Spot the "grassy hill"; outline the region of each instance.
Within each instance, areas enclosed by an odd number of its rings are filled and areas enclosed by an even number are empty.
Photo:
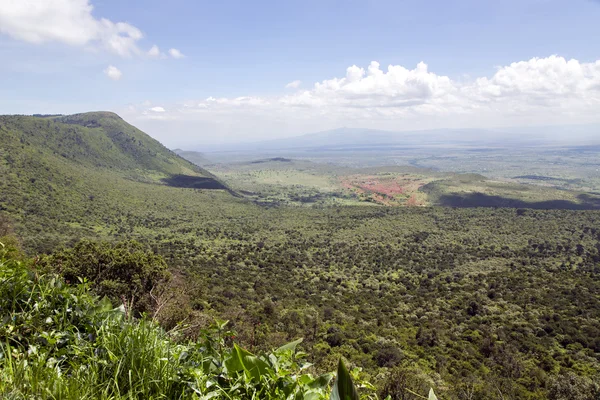
[[[594,194],[534,185],[521,184],[512,182],[490,180],[480,175],[474,174],[464,174],[460,175],[453,175],[439,180],[433,181],[421,187],[420,191],[426,194],[430,203],[441,206],[469,208],[476,207],[490,207],[513,208],[587,210],[595,210],[600,209],[600,196]]]
[[[123,213],[148,211],[143,205],[151,200],[155,203],[172,199],[175,188],[216,189],[232,192],[209,172],[180,157],[146,134],[127,123],[114,113],[104,112],[93,112],[66,116],[0,116],[0,211],[5,210],[15,218],[18,226],[28,231],[27,238],[31,240],[39,234],[52,242],[62,239],[48,233],[54,231],[65,233],[65,238],[90,234],[90,230],[97,231],[113,225],[109,221]]]
[[[27,156],[35,153],[36,158],[43,157],[49,162],[56,162],[52,158],[63,159],[88,167],[101,168],[131,172],[151,172],[167,175],[182,174],[213,177],[203,169],[183,159],[143,132],[127,123],[116,114],[108,112],[91,112],[87,113],[56,117],[8,116],[0,116],[0,128],[2,149]]]

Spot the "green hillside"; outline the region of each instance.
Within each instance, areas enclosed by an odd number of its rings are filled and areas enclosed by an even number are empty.
[[[380,399],[417,399],[432,386],[441,399],[597,399],[600,392],[600,211],[592,210],[436,207],[332,206],[299,207],[260,205],[231,194],[217,179],[174,154],[112,114],[96,113],[67,117],[1,117],[0,122],[0,236],[10,232],[13,225],[25,255],[22,267],[2,267],[0,279],[0,321],[17,321],[4,330],[0,323],[0,344],[16,340],[13,365],[0,357],[0,397],[23,398],[83,398],[82,390],[89,387],[91,398],[108,386],[105,398],[150,398],[144,388],[160,394],[181,389],[192,398],[201,398],[217,387],[207,381],[220,375],[219,385],[234,392],[245,375],[198,371],[196,359],[176,359],[172,345],[198,349],[194,356],[212,355],[194,345],[215,318],[230,321],[225,353],[214,356],[219,361],[239,344],[255,355],[266,353],[300,337],[311,377],[334,371],[340,357],[362,370],[360,377],[373,384]],[[72,310],[69,292],[51,275],[39,279],[40,269],[72,283],[85,276],[94,295],[108,294],[117,308],[125,297],[129,309],[143,310],[176,339],[167,342],[161,330],[147,330],[143,321],[90,326],[103,332],[106,343],[74,337],[66,345],[61,338],[75,329],[56,316]],[[280,178],[326,186],[307,171],[289,171],[288,161],[270,162],[268,174],[246,168],[247,177],[277,185]],[[472,175],[440,182],[436,194],[460,193],[479,186],[482,177]],[[28,294],[14,307],[13,282],[21,282],[25,294],[37,289],[45,303]],[[172,279],[157,284],[146,276],[167,267]],[[515,187],[498,186],[489,196],[511,197]],[[106,357],[97,347],[119,346],[118,358]],[[138,346],[132,337],[163,341],[163,345]],[[72,386],[85,376],[78,366],[89,365],[88,386]],[[214,399],[252,398],[220,392]],[[144,360],[121,367],[119,360],[136,360],[146,353]],[[59,369],[45,361],[63,356]],[[382,186],[385,176],[375,176],[367,180]],[[56,290],[41,290],[44,284],[58,285]],[[31,350],[26,340],[44,344]],[[98,301],[85,295],[85,307]],[[362,398],[376,398],[363,388]],[[12,256],[1,262],[13,265]],[[356,177],[355,184],[368,184]],[[143,369],[149,363],[157,369]]]
[[[142,203],[172,198],[171,192],[183,187],[198,189],[222,189],[233,193],[212,174],[180,157],[146,134],[127,123],[114,113],[104,112],[90,113],[56,117],[16,116],[0,116],[0,209],[13,215],[19,227],[27,233],[27,240],[33,240],[38,234],[52,242],[63,241],[51,231],[63,233],[65,238],[90,234],[90,230],[97,231],[114,225],[113,220],[124,213],[147,210]]]
[[[3,151],[14,154],[19,153],[25,157],[45,158],[45,162],[56,163],[53,158],[67,160],[86,167],[100,168],[145,174],[149,172],[167,175],[182,174],[210,177],[208,172],[183,159],[143,132],[127,123],[116,114],[108,112],[91,112],[88,113],[57,117],[0,116],[1,143]]]

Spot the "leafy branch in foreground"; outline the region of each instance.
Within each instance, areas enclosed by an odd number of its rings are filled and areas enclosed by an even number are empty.
[[[338,365],[338,369],[337,376],[331,395],[330,400],[358,400],[359,398],[358,393],[355,387],[351,377],[342,360],[340,358]]]
[[[360,396],[351,376],[341,358],[338,363],[337,376],[331,393],[330,400],[360,400]],[[405,390],[418,398],[429,400],[438,400],[433,390],[431,388],[427,398],[406,388]],[[390,400],[392,399],[391,395],[388,395],[385,400]]]

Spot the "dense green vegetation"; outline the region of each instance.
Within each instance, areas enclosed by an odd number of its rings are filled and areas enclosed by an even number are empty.
[[[165,332],[151,320],[133,319],[125,307],[113,308],[109,300],[95,297],[86,283],[67,285],[60,276],[39,273],[25,263],[14,258],[14,250],[0,243],[0,317],[3,323],[0,329],[0,398],[16,399],[230,399],[234,398],[287,399],[327,399],[333,374],[313,376],[303,354],[295,350],[301,339],[287,344],[268,354],[254,355],[233,343],[234,334],[227,329],[228,322],[219,320],[201,333],[201,338],[192,342],[179,339],[181,332],[174,330]],[[357,391],[341,360],[331,397],[345,399],[346,391],[351,391],[351,400],[359,400]],[[374,398],[371,390],[362,390],[363,399]]]
[[[90,280],[90,289],[109,296],[117,307],[124,296],[130,310],[144,311],[167,331],[181,332],[176,345],[192,346],[215,317],[231,321],[228,328],[237,331],[236,343],[258,355],[302,337],[313,377],[335,370],[340,356],[362,369],[363,379],[372,382],[381,398],[415,399],[433,387],[442,399],[594,399],[598,397],[600,363],[600,211],[511,208],[395,208],[375,206],[285,207],[263,207],[224,191],[169,186],[160,180],[178,174],[208,178],[212,177],[172,154],[173,170],[156,164],[150,169],[126,148],[115,154],[114,167],[92,164],[84,156],[62,157],[37,139],[21,144],[27,129],[44,132],[47,118],[3,117],[1,125],[0,208],[0,236],[14,228],[23,248],[30,257],[46,253],[31,262],[47,273],[68,273],[72,284],[76,275]],[[104,128],[65,123],[68,117],[50,117],[50,124],[58,134],[73,128],[101,134]],[[113,332],[144,328],[149,321],[130,323],[126,317],[117,321]],[[152,332],[161,340],[173,340],[152,325]],[[95,344],[78,343],[90,358]],[[169,363],[166,377],[178,368],[178,363]],[[80,286],[61,286],[60,290],[82,290]],[[113,393],[90,392],[87,396],[109,396]],[[164,258],[170,274],[164,274],[164,266],[156,256]]]
[[[107,297],[114,303],[131,304],[136,314],[150,311],[153,307],[152,291],[168,278],[167,266],[162,257],[150,252],[145,251],[144,247],[136,242],[124,242],[113,244],[81,241],[72,248],[63,249],[48,256],[43,256],[36,259],[36,269],[57,272],[68,282],[76,282],[82,278],[90,282],[95,293],[102,297]]]
[[[134,210],[138,216],[143,215],[150,205],[158,205],[155,196],[160,197],[161,208],[171,208],[164,205],[177,190],[163,187],[174,181],[174,187],[184,177],[201,180],[210,186],[221,185],[212,174],[179,157],[151,138],[111,113],[88,113],[65,117],[48,117],[6,116],[0,117],[0,211],[4,210],[11,214],[18,226],[26,228],[28,232],[22,236],[27,248],[46,250],[53,248],[59,243],[91,235],[97,230],[114,229],[116,222]]]
[[[2,134],[2,147],[6,166],[19,166],[21,156],[30,159],[37,158],[39,163],[58,164],[61,159],[87,167],[102,168],[121,171],[137,171],[142,175],[151,172],[169,174],[186,173],[208,176],[207,172],[179,157],[161,144],[136,128],[128,124],[115,114],[106,112],[96,112],[59,117],[1,116],[0,121],[0,130]],[[11,172],[27,172],[24,170],[16,169]]]

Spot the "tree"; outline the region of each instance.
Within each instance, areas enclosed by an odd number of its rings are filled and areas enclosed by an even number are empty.
[[[83,239],[72,248],[63,248],[48,256],[42,257],[38,264],[41,268],[51,269],[63,275],[67,282],[77,283],[81,277],[91,282],[92,288],[98,295],[108,297],[114,302],[121,302],[132,305],[135,312],[140,313],[152,310],[152,300],[150,292],[161,281],[168,278],[167,266],[163,258],[146,249],[143,245],[134,241],[126,241],[113,244],[106,242],[98,243]]]

